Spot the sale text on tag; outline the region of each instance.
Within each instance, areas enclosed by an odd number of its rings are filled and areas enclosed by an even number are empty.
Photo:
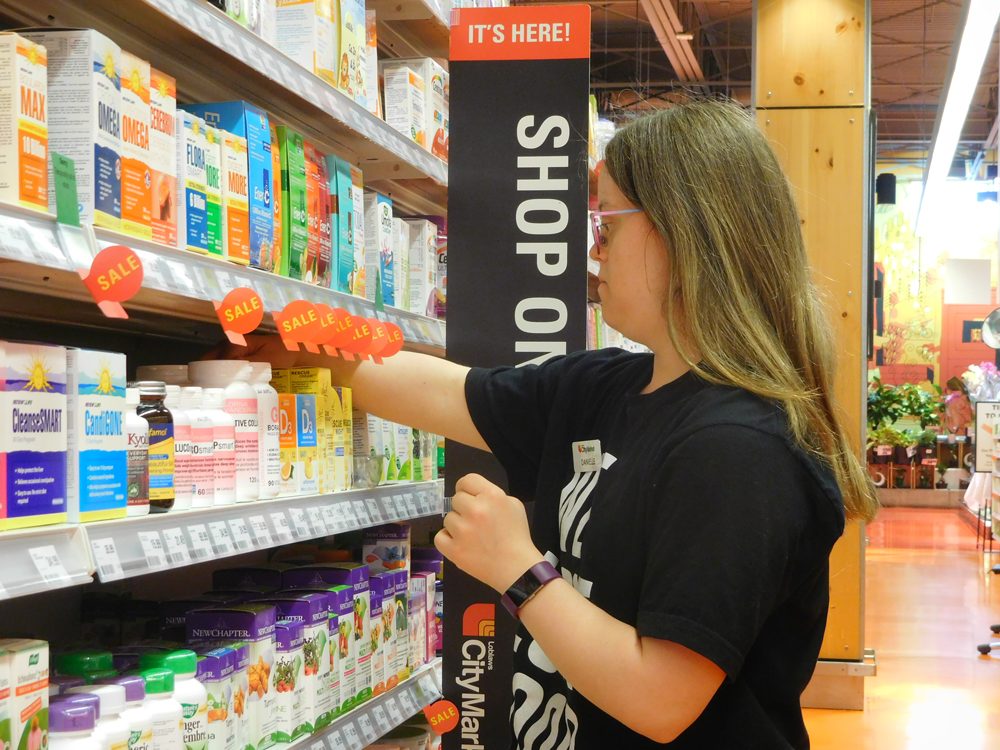
[[[246,346],[245,335],[251,333],[259,327],[263,320],[264,312],[263,302],[257,292],[247,287],[240,287],[229,292],[221,302],[213,302],[220,323],[229,341],[237,346]]]
[[[100,251],[94,258],[89,271],[77,270],[80,276],[103,314],[108,318],[127,319],[128,315],[121,304],[136,295],[141,288],[143,280],[143,265],[135,251],[123,245],[111,245]]]

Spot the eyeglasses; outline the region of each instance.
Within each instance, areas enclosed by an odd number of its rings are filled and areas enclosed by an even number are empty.
[[[600,211],[591,212],[591,219],[594,242],[597,247],[602,248],[606,246],[607,241],[603,233],[605,224],[601,221],[601,217],[608,216],[624,215],[643,212],[640,208],[629,209]]]

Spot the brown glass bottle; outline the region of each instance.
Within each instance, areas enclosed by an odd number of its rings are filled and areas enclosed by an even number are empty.
[[[140,381],[134,384],[139,389],[140,403],[136,412],[149,423],[149,499],[151,512],[166,512],[172,508],[175,501],[174,478],[175,461],[174,444],[174,425],[172,415],[164,404],[166,393],[166,384],[160,381]]]

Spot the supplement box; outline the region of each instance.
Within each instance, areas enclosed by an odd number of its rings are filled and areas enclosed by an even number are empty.
[[[67,519],[72,523],[125,518],[127,505],[127,440],[124,427],[125,417],[126,359],[124,354],[78,349],[67,349]]]
[[[312,723],[306,719],[307,701],[305,695],[305,681],[303,661],[303,638],[304,626],[301,621],[287,620],[278,620],[275,629],[275,662],[271,675],[271,689],[275,695],[275,724],[272,738],[275,743],[287,743],[312,732]]]
[[[408,309],[409,291],[409,276],[410,230],[409,225],[402,219],[393,217],[393,272],[394,306],[401,309]]]
[[[48,735],[49,679],[49,646],[45,641],[30,639],[0,639],[0,675],[5,675],[9,680],[9,697],[4,700],[10,722],[10,738],[8,748],[12,750],[38,750],[45,747]]]
[[[213,587],[217,589],[237,589],[249,586],[250,587],[268,589],[276,591],[282,587],[282,578],[283,572],[292,566],[275,563],[274,564],[221,569],[215,570],[212,575]]]
[[[177,189],[176,180],[177,170],[176,125],[176,83],[173,78],[151,67],[150,74],[150,151],[149,164],[151,172],[151,217],[152,239],[156,242],[173,247],[177,245]]]
[[[49,209],[48,183],[47,53],[45,47],[11,32],[0,33],[0,135],[0,200],[45,212]]]
[[[298,468],[298,449],[296,427],[296,399],[295,394],[279,393],[279,421],[280,433],[279,437],[281,482],[278,496],[288,496],[301,494],[299,480],[302,471]]]
[[[318,164],[319,155],[315,148],[310,143],[304,142],[304,150],[306,177],[307,242],[302,279],[307,282],[321,285],[321,231],[322,213],[324,209],[320,194],[320,172]]]
[[[0,529],[11,529],[65,522],[67,510],[66,495],[67,432],[66,407],[66,349],[58,347],[0,341]]]
[[[339,57],[336,86],[347,96],[363,107],[367,107],[366,60],[367,50],[366,13],[364,0],[332,0],[339,3]]]
[[[395,423],[384,419],[380,422],[382,430],[381,442],[385,472],[380,483],[395,483],[397,476],[397,469],[395,445],[396,433],[396,427]]]
[[[350,388],[333,386],[330,390],[330,396],[333,431],[333,449],[334,491],[341,491],[353,488],[354,466],[353,423],[352,392]]]
[[[208,226],[208,208],[206,158],[208,146],[205,124],[199,117],[183,110],[177,110],[176,115],[177,215],[178,247],[202,254],[209,253]]]
[[[329,83],[335,85],[334,71],[337,48],[338,29],[335,25],[335,17],[338,7],[338,0],[273,0],[276,9],[275,46],[286,55],[303,67]]]
[[[394,586],[394,582],[390,581],[381,574],[372,574],[369,581],[370,621],[370,634],[369,645],[370,655],[372,696],[378,696],[386,691],[386,658],[393,632],[392,627],[386,628],[386,622],[383,610],[383,603],[388,593],[390,599],[388,613],[392,611],[392,594],[391,590]]]
[[[366,10],[365,14],[366,22],[366,55],[365,62],[366,68],[365,72],[366,78],[366,104],[368,111],[383,120],[382,102],[379,90],[377,17],[376,10]]]
[[[322,606],[326,612],[326,638],[325,659],[321,657],[318,666],[320,680],[318,708],[319,712],[315,722],[315,728],[319,729],[331,723],[340,712],[341,700],[341,666],[338,647],[339,621],[336,587],[285,589],[273,595],[278,598],[296,598],[306,595],[319,595],[322,599]],[[340,598],[345,599],[349,598],[349,590],[345,587],[338,587],[345,592]],[[308,646],[304,644],[304,652],[308,652]],[[307,660],[308,653],[304,653],[304,660]],[[304,637],[309,638],[308,629]],[[320,638],[317,633],[314,638]]]
[[[391,689],[397,684],[409,677],[410,671],[408,664],[409,648],[409,576],[407,571],[399,570],[392,573],[395,583],[395,589],[393,623],[395,630],[395,637],[396,649],[395,660],[391,667],[392,674],[387,677],[388,683],[387,687]]]
[[[352,445],[354,472],[352,488],[371,488],[377,486],[382,480],[384,473],[384,462],[381,441],[381,418],[355,409],[352,414]]]
[[[449,115],[449,73],[431,58],[385,60],[383,64],[383,73],[387,75],[390,69],[402,67],[414,72],[422,79],[424,98],[422,108],[424,119],[423,129],[425,138],[422,145],[435,156],[447,162]],[[403,83],[401,72],[395,80],[397,87]]]
[[[219,641],[245,641],[249,648],[247,673],[249,694],[246,699],[246,742],[244,747],[262,750],[272,745],[275,726],[276,696],[271,687],[271,675],[275,659],[275,609],[270,606],[250,603],[237,606],[202,609],[189,612],[187,619],[187,641],[194,645]]]
[[[408,584],[408,616],[409,648],[407,656],[407,668],[412,671],[417,669],[427,661],[426,608],[426,595],[425,590],[426,580],[422,578],[410,578]]]
[[[369,282],[369,276],[375,272],[367,266],[365,260],[364,202],[363,195],[363,173],[357,166],[350,165],[352,225],[353,237],[353,248],[356,268],[362,269],[360,276],[360,285],[355,287],[351,292],[356,296],[367,298]]]
[[[325,368],[294,368],[288,370],[289,388],[292,393],[312,395],[315,399],[315,411],[313,436],[316,443],[315,457],[316,461],[315,471],[316,491],[320,492],[337,491],[336,453],[335,446],[336,431],[334,422],[337,415],[332,388],[330,371]]]
[[[334,262],[333,237],[333,197],[330,192],[329,173],[324,156],[317,151],[314,157],[313,163],[317,172],[317,180],[319,195],[319,254],[317,262],[317,274],[316,283],[324,288],[330,288],[333,282]]]
[[[383,305],[395,306],[395,300],[393,246],[393,212],[391,199],[376,192],[365,192],[363,197],[365,234],[365,264],[367,271],[367,280],[366,295],[369,300],[377,302],[380,289]]]
[[[221,186],[223,218],[223,240],[224,254],[228,261],[242,265],[250,265],[250,238],[247,145],[247,139],[219,128],[217,131],[222,141],[222,161]]]
[[[283,126],[279,126],[277,130],[281,160],[283,252],[280,271],[281,275],[302,280],[306,270],[304,266],[308,240],[308,219],[306,203],[306,173],[304,145],[301,135]]]
[[[272,153],[271,128],[267,113],[246,101],[225,102],[191,105],[188,109],[202,117],[207,123],[246,140],[245,168],[247,181],[245,200],[248,204],[249,264],[254,267],[270,271],[274,266],[274,192],[276,184],[280,186],[280,161],[276,172]],[[230,190],[238,193],[237,186],[229,186]]]
[[[276,607],[278,620],[297,622],[303,627],[302,638],[302,669],[300,674],[301,700],[305,722],[311,732],[314,728],[326,725],[332,720],[334,708],[330,701],[328,684],[331,662],[330,656],[329,619],[330,593],[301,593],[294,595],[277,595],[260,601]]]
[[[236,661],[236,652],[228,648],[217,648],[205,651],[199,650],[197,678],[206,689],[207,697],[207,737],[206,750],[236,750],[236,719],[234,702],[233,679]]]
[[[150,63],[124,50],[121,55],[121,227],[123,232],[142,239],[152,239],[151,219],[150,112]]]
[[[207,234],[207,245],[209,254],[225,258],[225,247],[222,184],[223,154],[222,131],[205,123],[205,157],[207,216],[206,230]]]
[[[337,254],[335,280],[332,288],[344,293],[354,293],[355,288],[363,288],[364,280],[364,269],[355,265],[356,261],[353,244],[353,210],[350,173],[350,165],[335,155],[326,156],[331,194],[335,199],[337,222],[334,228],[334,243]]]
[[[250,735],[248,703],[249,690],[248,681],[248,671],[250,647],[247,641],[231,640],[209,641],[194,647],[199,656],[222,649],[233,654],[233,672],[228,676],[231,691],[230,712],[231,724],[226,724],[224,729],[233,733],[224,737],[228,750],[255,750],[249,739]],[[207,692],[211,691],[206,684]]]
[[[277,135],[277,130],[274,124],[269,124],[271,159],[271,185],[270,195],[272,206],[272,255],[270,265],[267,269],[278,274],[282,266],[283,250],[283,232],[281,160],[281,151]]]
[[[424,219],[409,219],[405,222],[410,226],[409,285],[408,311],[422,315],[428,315],[431,308],[436,281],[437,251],[437,229],[433,223]]]
[[[299,491],[303,494],[317,494],[319,490],[319,482],[318,475],[321,471],[319,457],[317,427],[317,419],[316,396],[308,394],[296,394],[296,426],[297,456],[297,468],[300,472]]]
[[[408,138],[422,146],[427,148],[425,107],[426,97],[426,82],[420,72],[420,66],[412,61],[380,61],[379,66],[383,82],[385,119],[390,126]]]
[[[425,636],[424,650],[426,660],[432,659],[437,649],[437,625],[435,609],[436,581],[436,575],[431,572],[421,572],[413,570],[410,573],[410,588],[419,592],[423,599],[420,609],[420,616],[424,624],[423,629]]]
[[[93,29],[59,30],[21,30],[25,38],[46,48],[48,64],[48,91],[49,149],[74,160],[81,222],[117,230],[121,228],[122,169],[121,164],[121,49],[108,38]],[[51,212],[55,213],[55,191],[50,172],[48,205]]]
[[[414,453],[414,431],[409,426],[395,423],[394,445],[395,451],[394,457],[396,474],[395,481],[401,483],[414,481],[413,473]]]
[[[363,533],[362,550],[362,558],[372,574],[408,570],[410,561],[411,530],[410,525],[391,523],[365,529]]]

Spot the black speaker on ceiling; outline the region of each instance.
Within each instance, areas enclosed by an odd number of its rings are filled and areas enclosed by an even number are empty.
[[[877,176],[875,188],[876,190],[876,203],[879,205],[894,205],[896,202],[896,176],[891,173],[882,173]]]

